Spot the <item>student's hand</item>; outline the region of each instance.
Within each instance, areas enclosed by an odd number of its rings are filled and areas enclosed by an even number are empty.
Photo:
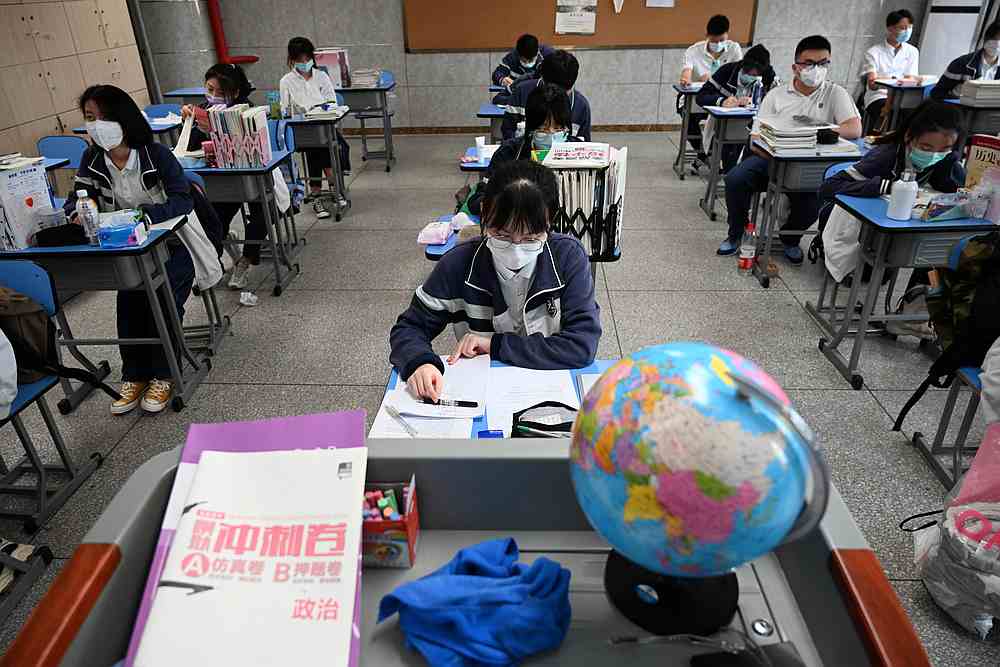
[[[738,105],[742,107],[747,107],[753,104],[752,98],[747,96],[742,97],[738,98]]]
[[[444,380],[443,376],[437,367],[432,364],[423,364],[415,370],[407,380],[407,384],[410,390],[419,398],[427,398],[434,401],[438,400],[443,390]]]
[[[188,104],[181,107],[181,114],[182,118],[186,118],[193,114],[193,105]]]
[[[686,72],[681,75],[679,82],[679,85],[686,86],[690,85],[691,81],[691,72]]]
[[[504,77],[501,81],[501,85],[502,85],[509,88],[510,86],[514,84],[514,79],[508,76],[509,77]]]
[[[740,106],[740,99],[735,97],[728,97],[722,102],[722,107],[727,108],[734,108]]]
[[[490,353],[491,338],[469,333],[462,338],[455,351],[448,359],[448,364],[455,364],[460,359],[464,357],[471,358],[476,356]]]
[[[708,81],[710,77],[710,74],[706,73],[707,74],[704,74],[699,77],[699,81],[704,83]]]

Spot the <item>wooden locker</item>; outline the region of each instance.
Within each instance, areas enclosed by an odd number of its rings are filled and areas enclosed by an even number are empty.
[[[100,12],[96,0],[75,0],[64,4],[76,53],[81,54],[106,49],[103,26],[100,19]]]
[[[113,48],[135,44],[133,29],[128,8],[125,0],[97,0],[98,7],[103,28],[105,42],[108,48]]]
[[[38,60],[33,34],[33,27],[31,21],[31,12],[28,7],[21,5],[2,5],[0,9],[0,51],[0,67],[29,63]]]
[[[19,128],[15,127],[0,131],[0,154],[5,154],[21,152],[21,141]]]
[[[13,112],[13,106],[11,101],[2,85],[0,85],[0,129],[5,129],[14,126],[16,123]],[[1,154],[5,151],[0,151]]]
[[[144,72],[138,50],[136,46],[127,46],[112,50],[115,62],[120,73],[120,83],[115,84],[127,91],[139,90],[146,87]]]
[[[121,76],[116,76],[117,69],[112,60],[112,51],[107,50],[97,52],[82,54],[78,56],[86,85],[109,84],[118,85],[118,80]]]
[[[131,96],[139,107],[143,109],[150,104],[150,98],[147,89],[143,87],[143,89],[130,92]]]
[[[45,61],[42,64],[45,70],[45,75],[52,99],[54,108],[57,113],[75,109],[80,95],[86,87],[80,63],[76,55]]]
[[[78,108],[68,111],[56,115],[62,128],[62,134],[80,136],[86,139],[88,135],[82,134],[77,134],[73,132],[74,128],[84,127],[85,120],[82,112]]]
[[[55,113],[52,100],[41,63],[31,63],[7,68],[0,70],[0,83],[7,97],[11,102],[12,110],[15,121],[20,124],[42,117],[51,116]]]
[[[31,19],[33,24],[35,44],[40,60],[63,57],[75,53],[68,19],[62,3],[41,3],[28,5],[31,10]]]
[[[21,152],[27,155],[38,155],[37,142],[41,137],[61,134],[61,128],[58,117],[54,116],[41,118],[32,122],[19,126],[21,138]]]

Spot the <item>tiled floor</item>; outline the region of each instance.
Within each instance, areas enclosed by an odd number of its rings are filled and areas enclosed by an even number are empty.
[[[612,359],[650,344],[679,339],[706,340],[741,352],[762,364],[786,389],[817,433],[831,463],[834,479],[857,521],[877,553],[936,664],[946,666],[1000,664],[1000,649],[975,643],[934,605],[916,576],[910,538],[895,527],[908,514],[940,507],[944,491],[903,436],[889,432],[893,417],[929,366],[911,341],[878,341],[868,346],[862,364],[872,388],[854,392],[815,348],[820,334],[801,306],[813,298],[822,274],[817,266],[792,267],[781,262],[782,278],[763,291],[753,279],[738,275],[733,260],[715,257],[714,250],[724,234],[724,221],[710,222],[696,205],[704,187],[701,179],[678,180],[670,166],[676,150],[677,134],[624,134],[597,138],[631,148],[622,261],[599,270],[598,296],[604,329],[599,356]],[[416,231],[431,218],[451,209],[454,193],[465,181],[455,162],[470,142],[470,136],[397,136],[398,165],[387,175],[379,161],[368,166],[355,155],[351,210],[341,223],[300,216],[309,243],[300,259],[303,273],[280,298],[271,297],[269,277],[258,271],[259,305],[242,308],[234,292],[221,294],[222,305],[232,317],[232,336],[214,362],[214,370],[184,413],[110,418],[104,398],[96,395],[70,416],[58,418],[71,451],[78,457],[100,450],[106,462],[45,528],[32,538],[20,534],[18,525],[0,523],[2,535],[49,545],[59,560],[1,630],[0,646],[7,646],[32,608],[101,511],[136,467],[153,455],[181,444],[190,422],[247,419],[358,407],[375,411],[389,370],[387,331],[430,267],[415,243]],[[76,331],[98,336],[113,333],[114,295],[104,294],[80,297],[65,308]],[[916,408],[906,427],[932,433],[943,397],[937,391]],[[0,452],[9,462],[19,450],[11,428],[0,430]],[[117,375],[120,363],[115,349],[101,351]],[[32,433],[42,435],[41,420],[32,415],[28,422]],[[200,304],[190,304],[191,317],[199,317]],[[447,352],[449,341],[443,336],[438,348]]]

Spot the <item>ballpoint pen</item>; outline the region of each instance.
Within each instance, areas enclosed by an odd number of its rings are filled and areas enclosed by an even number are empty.
[[[438,399],[437,401],[422,397],[421,402],[425,404],[451,407],[478,408],[478,402],[473,401],[446,399]]]

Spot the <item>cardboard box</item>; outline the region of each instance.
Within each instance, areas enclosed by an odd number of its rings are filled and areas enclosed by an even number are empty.
[[[382,520],[365,520],[363,524],[362,543],[363,567],[410,568],[414,565],[419,534],[419,518],[415,480],[414,476],[409,483],[366,483],[365,492],[392,489],[397,499],[403,499],[403,490],[408,488],[407,503],[398,521]]]
[[[37,230],[37,220],[34,213],[39,207],[52,205],[44,168],[39,164],[0,170],[0,248],[7,250],[16,250],[30,247],[34,234]]]

